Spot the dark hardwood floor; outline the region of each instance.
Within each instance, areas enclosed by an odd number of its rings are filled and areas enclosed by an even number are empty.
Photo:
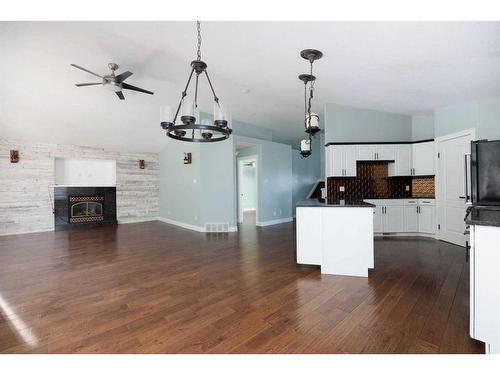
[[[125,353],[484,353],[484,344],[470,339],[468,332],[468,304],[469,274],[463,248],[430,239],[402,237],[375,241],[375,267],[368,278],[321,275],[319,268],[295,264],[295,236],[293,223],[263,228],[244,225],[238,234],[208,235],[194,232],[158,222],[151,222],[71,232],[52,232],[0,237],[0,353],[74,353],[78,352]]]

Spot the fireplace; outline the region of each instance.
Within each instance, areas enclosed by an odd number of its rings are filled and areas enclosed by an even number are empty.
[[[64,230],[74,228],[92,227],[118,223],[116,222],[116,191],[115,187],[55,187],[54,198],[55,230]]]

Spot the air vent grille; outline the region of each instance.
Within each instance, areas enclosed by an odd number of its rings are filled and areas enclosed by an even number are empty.
[[[209,233],[228,232],[229,230],[229,224],[227,223],[206,223],[205,226],[205,231]]]

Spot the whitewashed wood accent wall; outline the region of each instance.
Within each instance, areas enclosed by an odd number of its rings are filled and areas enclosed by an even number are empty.
[[[54,230],[54,217],[52,213],[53,197],[53,186],[55,182],[55,158],[98,159],[116,160],[117,200],[117,218],[120,223],[155,220],[159,217],[159,155],[155,153],[124,153],[89,147],[29,142],[0,139],[0,235]],[[10,163],[10,149],[18,149],[20,161],[16,163]],[[145,159],[146,169],[139,169],[139,159]]]

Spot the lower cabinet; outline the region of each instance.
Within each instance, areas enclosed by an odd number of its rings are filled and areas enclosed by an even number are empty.
[[[377,205],[374,209],[374,233],[416,233],[435,234],[435,208],[433,199],[395,199],[381,200],[376,199],[365,201]]]

